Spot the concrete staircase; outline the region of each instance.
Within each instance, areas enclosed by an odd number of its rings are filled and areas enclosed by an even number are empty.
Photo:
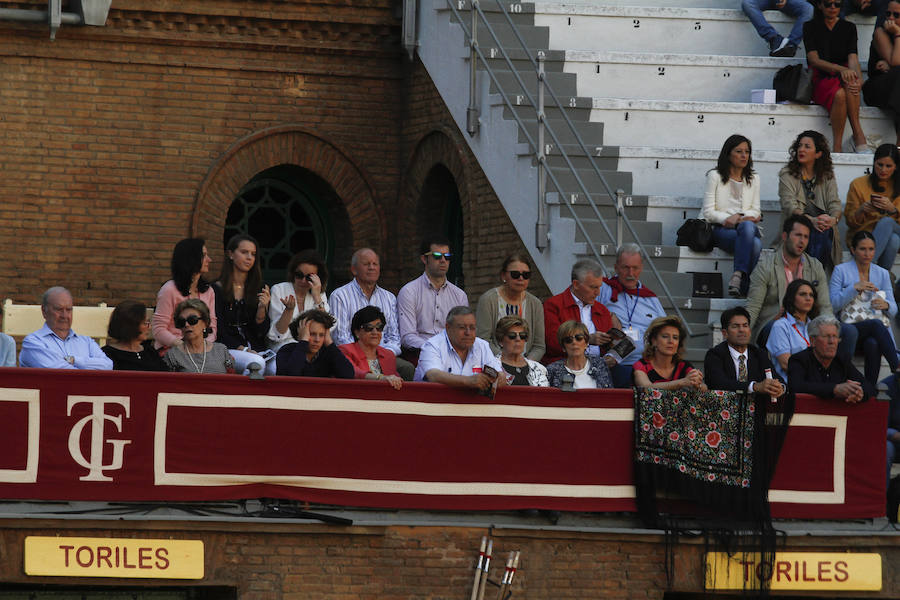
[[[740,10],[740,0],[571,0],[564,3],[539,0],[533,3],[505,3],[532,55],[544,52],[547,78],[587,147],[582,149],[555,109],[547,109],[547,121],[559,138],[559,145],[548,136],[544,151],[559,188],[549,181],[544,201],[550,209],[550,246],[541,252],[534,243],[537,180],[533,147],[515,122],[516,115],[534,140],[537,127],[535,110],[513,73],[517,73],[533,96],[537,87],[533,70],[497,3],[483,1],[481,9],[496,28],[500,44],[481,28],[477,37],[496,77],[479,73],[480,133],[467,139],[553,292],[567,286],[568,267],[576,257],[597,254],[610,266],[615,248],[615,203],[591,167],[591,157],[612,190],[621,189],[627,194],[625,211],[660,275],[645,267],[643,281],[661,296],[664,281],[673,298],[661,298],[669,311],[678,305],[697,335],[689,341],[689,358],[698,361],[715,340],[708,325],[736,300],[691,298],[693,271],[722,273],[726,280],[731,272],[731,257],[717,250],[702,256],[674,245],[676,228],[700,211],[706,171],[713,167],[724,139],[739,131],[753,141],[753,160],[762,183],[765,245],[772,241],[781,227],[776,173],[788,161],[788,148],[798,132],[813,128],[831,137],[826,111],[818,106],[750,104],[750,89],[769,88],[778,68],[804,61],[802,49],[794,59],[768,58],[768,49]],[[420,7],[419,54],[464,132],[467,53],[462,27],[468,28],[470,0],[454,0],[455,13],[441,0],[432,0]],[[867,172],[872,157],[838,153],[833,156],[840,194],[843,198],[851,180]],[[872,144],[895,139],[892,124],[879,109],[863,108],[863,124]],[[859,32],[860,59],[866,63],[874,19],[852,16]],[[777,30],[786,34],[792,23],[777,11],[766,14]],[[593,208],[566,163],[571,162],[597,208]],[[502,59],[497,45],[509,50],[510,62]],[[626,229],[625,242],[634,237]]]

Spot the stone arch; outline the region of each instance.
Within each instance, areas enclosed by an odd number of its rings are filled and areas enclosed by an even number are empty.
[[[455,180],[463,213],[463,227],[466,239],[472,240],[465,245],[464,254],[462,258],[464,267],[470,265],[476,260],[478,228],[472,209],[474,200],[471,184],[471,175],[472,169],[469,158],[460,146],[466,142],[458,138],[457,132],[442,127],[430,131],[421,137],[411,153],[404,173],[398,212],[402,219],[399,225],[399,232],[402,239],[412,240],[412,247],[398,250],[403,254],[396,257],[397,264],[410,265],[410,257],[418,251],[419,236],[429,232],[421,231],[416,216],[420,214],[418,205],[427,179],[433,168],[439,165],[447,169]],[[420,265],[413,263],[413,267],[405,274],[407,278],[417,275]]]
[[[375,187],[368,176],[342,148],[297,125],[287,125],[261,130],[236,141],[212,166],[199,189],[192,214],[191,235],[211,240],[221,240],[227,213],[232,202],[244,185],[259,173],[271,168],[286,165],[300,167],[313,173],[330,185],[341,200],[350,224],[352,243],[354,247],[369,246],[380,250],[386,237],[386,226],[383,212],[376,199]],[[210,252],[216,257],[221,250],[220,243],[210,245]]]

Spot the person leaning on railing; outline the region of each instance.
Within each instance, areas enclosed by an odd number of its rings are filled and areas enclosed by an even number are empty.
[[[191,373],[206,373],[223,374],[233,372],[234,362],[226,346],[220,343],[213,342],[207,338],[211,332],[211,317],[209,308],[201,299],[189,298],[179,303],[174,312],[174,325],[182,331],[181,343],[169,349],[164,358],[169,370]]]
[[[386,326],[386,318],[381,309],[375,306],[369,305],[360,309],[354,314],[348,327],[355,342],[338,345],[339,349],[352,364],[356,379],[382,380],[386,381],[395,389],[400,389],[403,381],[399,375],[396,365],[396,355],[389,349],[381,346],[383,332]]]
[[[113,361],[113,370],[154,371],[168,371],[168,367],[153,347],[152,341],[148,339],[151,329],[146,313],[147,308],[143,303],[132,300],[125,300],[117,305],[110,316],[108,330],[109,342],[101,349]]]
[[[494,332],[494,338],[501,349],[497,356],[501,363],[506,374],[507,382],[511,385],[516,385],[545,387],[549,386],[548,377],[546,367],[526,356],[524,351],[529,340],[530,334],[528,322],[520,316],[504,316],[497,322]]]
[[[680,319],[674,316],[656,318],[650,324],[645,334],[645,343],[643,357],[634,364],[633,378],[635,387],[655,388],[669,390],[688,389],[706,391],[707,387],[703,380],[703,373],[692,366],[690,362],[681,359],[687,335],[686,329]]]
[[[562,323],[557,330],[557,342],[564,352],[565,357],[551,364],[547,368],[549,382],[551,387],[562,388],[569,386],[574,389],[613,388],[611,374],[604,358],[596,354],[588,354],[590,335],[586,325],[578,321],[569,320]]]
[[[325,311],[314,309],[301,313],[289,326],[290,334],[297,342],[286,344],[280,348],[275,358],[277,375],[317,377],[334,377],[344,379],[354,379],[354,367],[332,341],[330,331],[335,322],[334,317]]]

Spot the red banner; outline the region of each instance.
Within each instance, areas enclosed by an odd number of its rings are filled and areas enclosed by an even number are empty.
[[[627,389],[568,392],[531,388],[505,388],[492,399],[434,384],[407,384],[398,392],[381,382],[272,377],[260,382],[237,376],[1,369],[0,374],[0,497],[10,499],[129,501],[193,501],[263,497],[289,498],[321,503],[371,507],[470,510],[538,508],[583,511],[634,511],[632,395]],[[800,396],[770,494],[774,516],[797,518],[864,518],[884,515],[886,405],[874,401],[857,406]]]

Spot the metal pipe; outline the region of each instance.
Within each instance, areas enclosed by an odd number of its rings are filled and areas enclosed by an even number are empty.
[[[45,10],[36,10],[16,9],[0,8],[0,20],[42,23],[49,23],[49,12]],[[61,23],[67,25],[82,25],[82,19],[80,15],[76,13],[66,12],[61,12]]]
[[[467,131],[471,137],[475,135],[479,132],[478,113],[476,97],[477,55],[478,54],[477,27],[479,0],[472,0],[471,15],[470,46],[470,60],[469,103],[466,115]]]
[[[617,249],[622,247],[623,241],[623,228],[624,206],[623,197],[624,199],[624,190],[620,189],[616,189],[616,245]]]
[[[538,218],[536,224],[536,239],[535,243],[538,250],[542,251],[548,246],[549,236],[549,226],[547,218],[546,197],[546,172],[545,135],[544,91],[545,73],[544,57],[542,53],[538,58],[538,72],[537,76],[538,88],[538,102],[537,111],[538,133]]]

